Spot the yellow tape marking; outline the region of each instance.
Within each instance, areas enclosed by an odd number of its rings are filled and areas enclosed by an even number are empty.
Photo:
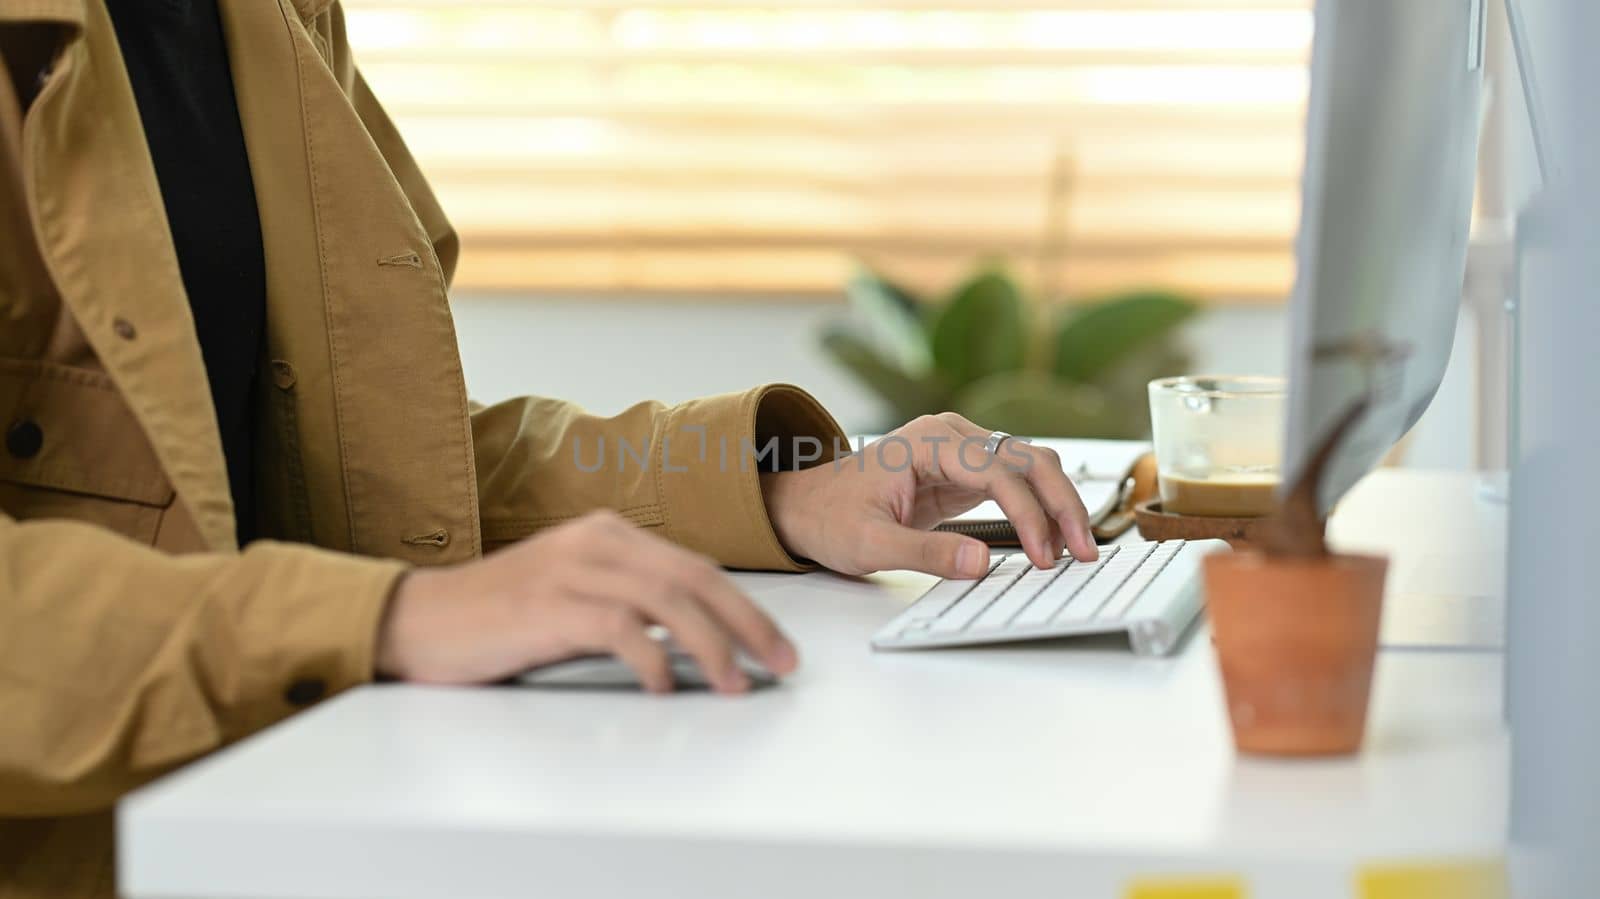
[[[1243,881],[1237,878],[1229,877],[1199,878],[1188,877],[1184,878],[1142,879],[1130,884],[1124,899],[1245,899],[1246,891]]]
[[[1358,874],[1359,899],[1508,899],[1509,893],[1503,866],[1494,862],[1442,865],[1394,865],[1368,867]]]

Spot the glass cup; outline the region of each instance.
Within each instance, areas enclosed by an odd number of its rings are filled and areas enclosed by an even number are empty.
[[[1283,378],[1248,376],[1185,376],[1153,380],[1148,387],[1162,512],[1192,516],[1259,517],[1275,509],[1286,404],[1286,384]]]

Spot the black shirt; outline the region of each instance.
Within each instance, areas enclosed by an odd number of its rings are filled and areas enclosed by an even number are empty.
[[[220,429],[241,546],[254,536],[253,439],[255,382],[265,317],[266,274],[257,204],[216,0],[108,0],[108,6],[128,72],[154,165],[205,365]]]

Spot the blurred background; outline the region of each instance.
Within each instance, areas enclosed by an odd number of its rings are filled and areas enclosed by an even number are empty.
[[[605,0],[345,0],[349,35],[365,75],[418,156],[464,240],[454,299],[470,391],[485,402],[524,392],[561,396],[608,414],[644,397],[673,401],[779,379],[811,388],[851,430],[880,428],[926,404],[959,408],[995,427],[1109,435],[1140,427],[1144,377],[1187,371],[1283,373],[1312,21],[1309,0]],[[1468,303],[1446,389],[1405,449],[1409,463],[1465,468],[1483,463],[1480,315]],[[1086,334],[1118,334],[1091,364],[1082,361]],[[1501,203],[1492,185],[1480,193],[1480,214]],[[1072,326],[1096,309],[1095,327]]]

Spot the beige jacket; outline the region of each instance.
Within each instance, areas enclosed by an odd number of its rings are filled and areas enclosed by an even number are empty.
[[[732,443],[806,434],[832,446],[838,427],[806,393],[780,385],[673,406],[642,404],[607,420],[554,400],[527,398],[485,408],[468,405],[446,293],[458,242],[417,167],[350,59],[340,8],[329,0],[220,0],[258,202],[268,271],[268,323],[257,428],[262,541],[239,553],[217,425],[149,154],[103,0],[0,0],[0,51],[43,49],[42,91],[16,90],[0,66],[0,512],[0,897],[103,896],[113,891],[109,808],[130,787],[292,714],[299,706],[371,679],[374,635],[391,586],[406,566],[458,562],[600,506],[735,567],[794,569],[767,520],[755,468],[702,453],[697,431]],[[601,437],[651,449],[648,464],[609,464],[590,472]],[[670,347],[658,359],[606,360],[640,370],[671,364]]]

